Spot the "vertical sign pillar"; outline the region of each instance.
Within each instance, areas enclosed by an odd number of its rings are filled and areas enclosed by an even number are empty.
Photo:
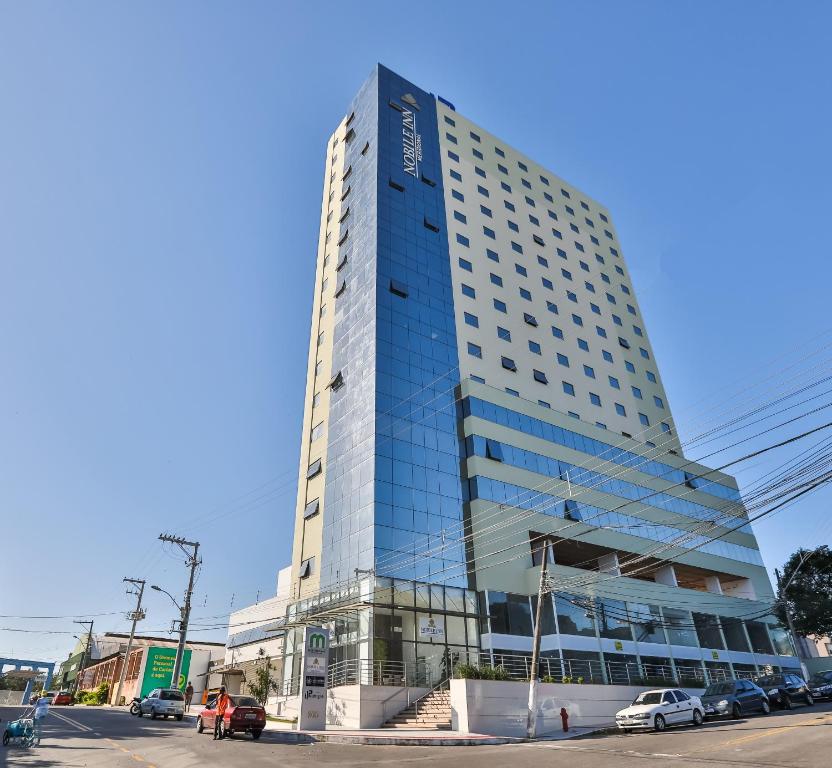
[[[326,730],[328,647],[329,635],[327,630],[320,627],[306,626],[304,630],[303,653],[300,686],[300,709],[298,723],[298,730]]]

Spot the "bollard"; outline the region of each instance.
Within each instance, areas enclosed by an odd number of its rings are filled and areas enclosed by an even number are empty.
[[[560,714],[562,721],[563,732],[568,732],[569,729],[568,724],[568,713],[566,708],[562,707],[560,711]]]

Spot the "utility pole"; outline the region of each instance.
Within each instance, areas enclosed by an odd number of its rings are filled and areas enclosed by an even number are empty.
[[[185,596],[184,606],[181,610],[180,635],[175,661],[171,687],[179,689],[179,678],[184,657],[185,646],[191,606],[191,600],[193,589],[196,569],[201,563],[198,557],[199,542],[186,541],[184,538],[162,533],[158,538],[162,541],[173,543],[178,545],[188,558],[187,564],[190,569],[189,581]]]
[[[142,579],[133,579],[125,577],[122,581],[138,587],[139,591],[135,592],[128,589],[127,594],[132,594],[137,595],[137,602],[136,609],[127,616],[132,619],[132,625],[124,660],[114,700],[116,705],[119,705],[120,698],[123,685],[126,678],[127,668],[135,634],[136,625],[138,621],[145,618],[145,614],[141,607],[144,587],[146,582]]]
[[[542,537],[539,551],[541,558],[541,570],[539,584],[538,597],[535,615],[532,657],[529,682],[529,688],[527,722],[527,732],[528,738],[534,738],[536,727],[536,689],[538,681],[539,656],[542,631],[542,614],[544,597],[552,591],[552,585],[549,580],[547,569],[549,549],[551,544],[547,537]]]
[[[94,624],[94,619],[88,622],[75,620],[73,623],[77,623],[80,625],[85,626],[89,625],[87,636],[87,640],[83,654],[78,674],[76,676],[74,688],[74,693],[78,691],[85,668],[90,659],[93,628]]]

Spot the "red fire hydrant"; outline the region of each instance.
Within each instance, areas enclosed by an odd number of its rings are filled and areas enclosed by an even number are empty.
[[[569,729],[568,724],[568,720],[569,716],[567,711],[563,706],[560,711],[560,715],[562,720],[562,727],[564,732],[568,732]]]

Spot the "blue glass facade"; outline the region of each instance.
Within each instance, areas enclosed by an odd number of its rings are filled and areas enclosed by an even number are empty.
[[[464,568],[447,569],[464,561],[462,546],[442,546],[446,529],[458,530],[463,512],[455,400],[459,371],[435,102],[433,96],[379,65],[350,107],[358,140],[348,149],[345,164],[351,166],[351,212],[345,293],[338,298],[332,372],[343,371],[345,385],[331,396],[321,575],[322,589],[351,577],[356,568],[407,579],[464,585]],[[367,137],[371,150],[358,158]],[[436,550],[435,557],[423,556],[429,550]]]

